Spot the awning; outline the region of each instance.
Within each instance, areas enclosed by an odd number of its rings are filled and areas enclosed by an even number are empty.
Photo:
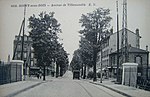
[[[106,67],[109,69],[112,68],[116,69],[118,67],[114,67],[108,66],[110,67]]]
[[[96,73],[97,71],[97,73],[101,71],[101,69],[100,69],[101,68],[97,69]],[[102,71],[107,70],[106,67],[104,68],[102,68]]]

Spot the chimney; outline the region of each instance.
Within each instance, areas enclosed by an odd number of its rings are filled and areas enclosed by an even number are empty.
[[[136,31],[136,35],[139,36],[139,29],[137,27]]]
[[[146,51],[148,51],[148,45],[146,45]]]
[[[136,48],[140,48],[140,39],[141,37],[139,35],[139,29],[136,29]]]

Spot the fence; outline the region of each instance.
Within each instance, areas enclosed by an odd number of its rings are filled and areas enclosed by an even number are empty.
[[[146,68],[144,68],[144,69],[140,67],[137,69],[142,70],[145,72],[142,74],[146,74],[146,71],[147,71],[148,74],[147,74],[148,77],[145,76],[147,75],[144,76],[141,75],[137,77],[137,86],[142,89],[147,90],[149,90],[150,92],[150,67]],[[147,69],[148,70],[146,70],[146,69]]]
[[[0,85],[3,84],[14,82],[21,81],[22,79],[22,68],[23,70],[22,65],[20,65],[16,63],[17,64],[11,64],[13,63],[7,64],[1,63],[0,66]]]

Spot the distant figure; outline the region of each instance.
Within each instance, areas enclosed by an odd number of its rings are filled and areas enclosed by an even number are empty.
[[[39,73],[37,73],[37,77],[39,80]]]
[[[42,73],[39,73],[39,77],[41,80],[42,74]]]

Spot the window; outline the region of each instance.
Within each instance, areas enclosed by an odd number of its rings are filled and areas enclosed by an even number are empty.
[[[109,49],[107,49],[107,58],[109,55]]]
[[[17,56],[20,60],[21,56],[21,54],[22,53],[18,52]]]
[[[102,52],[102,56],[103,58],[108,57],[109,53],[109,50],[108,49]]]
[[[109,64],[109,62],[107,58],[107,67]]]
[[[21,46],[22,45],[18,44],[18,50],[21,50]]]
[[[31,58],[34,58],[34,53],[31,53]]]
[[[34,62],[32,61],[31,60],[31,65],[29,66],[34,66]]]
[[[19,41],[23,40],[21,39],[23,38],[19,37]]]
[[[27,53],[25,51],[24,56],[24,58],[27,58]]]
[[[28,41],[31,41],[31,37],[28,37]]]
[[[115,56],[113,56],[113,64],[115,64]]]
[[[27,45],[24,45],[24,51],[27,51]]]
[[[107,41],[107,45],[109,46],[109,38]]]
[[[24,36],[24,41],[27,41],[27,36]]]

